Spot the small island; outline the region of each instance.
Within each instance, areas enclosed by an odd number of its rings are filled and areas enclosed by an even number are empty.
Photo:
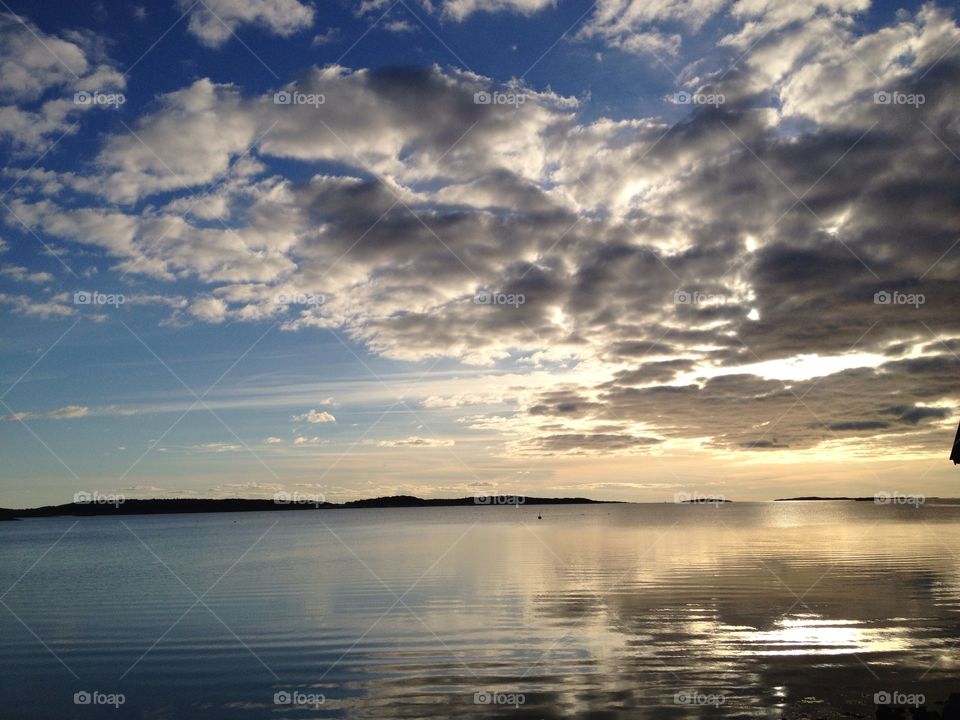
[[[805,496],[775,499],[774,502],[811,501],[840,501],[863,502],[875,502],[882,501],[884,497],[882,494],[878,496],[852,497],[848,496],[825,497],[819,496]],[[926,502],[934,501],[951,503],[956,502],[956,498],[926,497],[920,495],[911,497],[923,497]],[[904,494],[898,494],[897,497],[908,497]]]
[[[869,498],[858,498],[843,496],[830,497],[818,496],[798,496],[800,497],[780,498],[775,499],[774,502],[808,501],[844,501],[865,500]],[[870,500],[874,500],[871,496]]]
[[[601,501],[584,498],[543,498],[518,495],[499,495],[428,499],[404,495],[397,495],[342,502],[260,499],[205,499],[183,498],[129,499],[113,503],[90,502],[86,503],[73,503],[24,509],[0,508],[0,520],[63,516],[112,516],[153,514],[235,512],[285,511],[329,509],[396,508],[473,506],[482,507],[540,505],[595,504],[615,503],[617,501]]]

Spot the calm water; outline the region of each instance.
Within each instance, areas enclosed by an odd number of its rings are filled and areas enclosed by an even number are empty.
[[[162,718],[666,717],[874,717],[876,692],[923,694],[932,709],[960,685],[960,506],[880,506],[864,503],[737,504],[718,507],[661,505],[545,507],[498,508],[400,509],[107,518],[59,518],[0,523],[0,651],[0,715],[19,718]],[[100,703],[121,692],[123,705],[76,705],[74,693],[97,691]]]

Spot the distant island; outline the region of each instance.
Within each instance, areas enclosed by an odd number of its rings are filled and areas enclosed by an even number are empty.
[[[493,506],[592,504],[613,503],[617,501],[599,501],[586,498],[543,498],[507,495],[455,498],[426,499],[404,495],[397,495],[335,503],[330,502],[280,501],[268,499],[129,499],[115,503],[73,503],[24,509],[0,508],[0,521],[42,517],[158,514],[313,510],[320,509],[396,508],[470,506],[484,507]]]
[[[725,498],[717,497],[700,497],[696,498],[680,500],[680,504],[709,504],[728,503],[732,503],[733,501]]]
[[[865,502],[878,502],[878,496],[855,497],[843,496],[830,497],[812,496],[799,496],[801,497],[781,498],[775,499],[774,502],[801,501],[842,501]],[[956,502],[957,498],[943,498],[934,496],[930,497],[916,496],[923,497],[924,502],[929,502],[933,501],[940,502]],[[904,494],[899,497],[909,497]],[[884,496],[879,496],[882,501]]]
[[[873,501],[873,497],[868,498],[862,497],[859,498],[843,496],[832,497],[812,496],[798,496],[800,497],[780,498],[775,499],[774,502],[801,501],[863,501],[868,500]]]

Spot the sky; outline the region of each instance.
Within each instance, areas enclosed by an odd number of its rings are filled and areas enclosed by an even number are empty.
[[[904,492],[955,497],[958,476],[948,459],[960,409],[960,26],[952,4],[818,0],[432,0],[229,0],[39,3],[2,1],[0,17],[0,504],[9,508],[67,502],[79,491],[139,497],[269,497],[280,491],[342,500],[391,494],[447,497],[489,492],[657,502],[700,493],[740,500]]]

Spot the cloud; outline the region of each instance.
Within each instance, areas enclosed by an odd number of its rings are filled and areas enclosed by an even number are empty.
[[[641,117],[604,118],[579,99],[443,68],[310,68],[286,86],[253,92],[203,79],[165,95],[131,126],[177,176],[126,132],[106,136],[88,176],[29,174],[11,207],[25,223],[76,251],[97,249],[134,276],[196,288],[174,315],[180,322],[279,322],[287,333],[334,329],[372,354],[406,362],[448,357],[464,364],[553,372],[556,388],[509,388],[513,407],[469,420],[468,427],[501,433],[507,452],[666,452],[672,447],[709,447],[723,452],[832,447],[858,448],[893,437],[912,449],[929,450],[957,398],[939,342],[960,339],[959,301],[960,176],[948,147],[959,147],[960,30],[948,13],[930,5],[875,29],[851,21],[864,3],[841,0],[806,6],[783,2],[736,2],[716,54],[682,74],[684,84],[725,95],[719,107],[664,105]],[[704,34],[726,4],[610,2],[597,7],[588,35],[625,48],[652,33]],[[805,356],[824,359],[814,377],[791,381],[758,375],[757,363],[793,364]],[[425,405],[435,409],[482,403],[490,388],[473,386],[428,395]],[[926,101],[914,107],[874,102],[878,90],[921,93]],[[323,105],[275,104],[274,90],[325,96]],[[890,292],[924,295],[923,305],[882,304],[874,297]],[[479,289],[526,298],[523,304],[475,302]],[[477,102],[474,95],[493,90],[525,99],[512,105]],[[280,294],[322,294],[323,303],[277,303]],[[1,296],[0,301],[39,315],[32,302]],[[837,373],[827,369],[856,354],[859,365]],[[383,446],[418,445],[416,437]],[[83,194],[60,198],[59,186]],[[725,54],[744,57],[731,67]]]
[[[329,28],[325,33],[315,35],[311,42],[311,46],[318,47],[337,42],[341,36],[341,31],[337,28]]]
[[[284,442],[282,438],[272,436],[264,439],[264,444],[272,445],[281,444]]]
[[[316,436],[312,437],[302,436],[298,436],[294,438],[293,444],[296,446],[307,445],[318,445],[327,444],[330,442],[329,438],[323,438]]]
[[[205,45],[216,48],[227,42],[241,25],[252,25],[276,35],[287,37],[298,31],[308,28],[313,25],[314,11],[310,5],[301,3],[296,0],[205,0],[199,3],[192,3],[188,0],[179,0],[181,9],[189,12],[188,31]]]
[[[213,297],[202,297],[193,301],[188,308],[188,312],[196,318],[211,323],[223,323],[227,316],[227,305],[223,300]]]
[[[100,50],[102,41],[92,33],[83,31],[69,32],[61,36],[51,35],[44,32],[28,19],[11,13],[0,13],[0,97],[17,100],[36,100],[49,90],[56,88],[99,90],[104,91],[110,88],[122,88],[124,84],[123,76],[108,63]]]
[[[124,77],[102,51],[103,40],[90,31],[71,31],[59,36],[46,33],[26,18],[10,13],[0,13],[0,140],[7,140],[18,150],[26,152],[38,149],[53,136],[73,133],[80,115],[98,106],[74,102],[74,93],[80,91],[109,93],[124,89]]]
[[[443,18],[457,22],[462,22],[475,13],[512,13],[526,16],[530,16],[547,8],[556,6],[556,0],[443,0],[438,3],[421,0],[420,4],[424,11],[439,15]],[[359,5],[360,14],[383,13],[384,8],[389,8],[390,4],[387,0],[362,0]]]
[[[279,483],[266,483],[251,481],[243,483],[223,483],[207,488],[201,495],[206,498],[242,498],[259,497],[270,498],[283,488]],[[177,495],[198,496],[197,491],[175,491],[171,494]]]
[[[547,8],[556,6],[556,0],[445,0],[441,4],[443,14],[456,21],[462,21],[471,15],[479,12],[486,13],[509,12],[529,16],[539,12]]]
[[[687,2],[683,0],[599,0],[595,11],[577,34],[580,39],[599,38],[610,46],[636,55],[667,56],[677,56],[681,45],[681,34],[664,32],[659,27],[667,22],[682,27],[688,35],[695,33],[711,18],[727,5],[730,0],[701,0],[697,2]]]
[[[501,393],[460,393],[454,395],[444,396],[432,395],[423,399],[421,404],[426,408],[431,409],[450,409],[464,407],[474,405],[484,405],[499,404],[505,402],[505,399]]]
[[[377,443],[379,447],[389,448],[410,447],[449,447],[454,445],[454,440],[445,440],[433,438],[426,438],[415,436],[410,436],[404,439],[394,440],[384,440]]]
[[[16,314],[44,319],[57,319],[72,316],[77,311],[71,306],[66,305],[61,299],[52,299],[44,301],[34,299],[25,295],[12,295],[0,293],[0,303],[10,305]]]
[[[245,110],[239,91],[234,86],[217,84],[202,78],[186,88],[169,93],[160,98],[161,109],[140,119],[132,133],[119,134],[109,139],[96,160],[104,172],[105,194],[114,201],[130,202],[141,196],[167,190],[178,190],[214,180],[227,172],[231,157],[245,153],[256,138],[258,121],[254,114]]]
[[[638,437],[627,434],[599,433],[587,433],[577,434],[566,434],[547,435],[536,439],[535,444],[538,450],[544,454],[563,453],[581,454],[588,453],[602,453],[606,454],[638,448],[643,448],[663,442],[661,438],[649,437]]]
[[[47,416],[52,419],[74,419],[87,416],[90,412],[88,407],[77,405],[70,405],[51,411]]]
[[[127,417],[138,414],[138,410],[114,405],[108,405],[91,408],[79,405],[69,405],[45,413],[27,412],[19,412],[3,417],[7,420],[12,420],[36,418],[60,420],[61,419],[75,419],[85,417]]]
[[[397,19],[384,22],[382,26],[385,31],[396,33],[408,33],[417,31],[419,27],[406,20],[402,19]]]
[[[290,419],[293,422],[307,422],[312,424],[329,423],[336,422],[335,416],[325,411],[319,411],[314,408],[305,413],[291,416]]]
[[[204,453],[217,453],[238,452],[244,449],[242,445],[234,443],[220,442],[209,442],[197,444],[190,447],[191,450]]]
[[[54,276],[47,272],[30,272],[26,267],[20,266],[7,266],[0,269],[0,274],[11,278],[19,282],[26,282],[38,284],[45,284],[54,281]]]
[[[748,374],[722,375],[689,385],[631,385],[632,381],[646,382],[646,378],[622,377],[623,383],[613,382],[592,390],[582,389],[593,401],[559,401],[555,394],[540,394],[529,411],[554,423],[576,421],[580,426],[595,427],[628,422],[654,422],[665,439],[689,439],[710,438],[710,444],[719,449],[767,450],[779,448],[802,449],[858,437],[870,444],[862,446],[863,452],[872,452],[878,437],[900,436],[900,442],[938,443],[939,431],[931,435],[927,431],[952,415],[952,408],[930,404],[933,399],[956,396],[946,375],[957,361],[949,355],[891,361],[874,368],[857,368],[799,382],[771,380]]]

